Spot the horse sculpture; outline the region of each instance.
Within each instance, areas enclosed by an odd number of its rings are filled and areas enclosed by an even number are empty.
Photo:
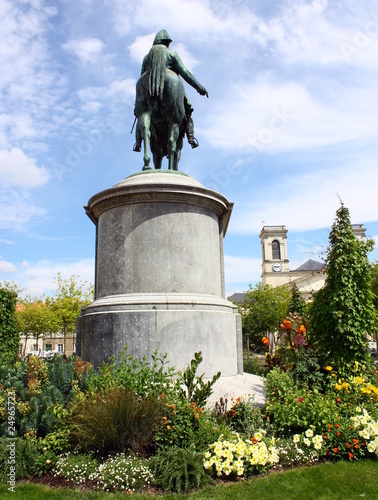
[[[144,163],[143,170],[151,169],[150,147],[153,157],[154,169],[161,169],[163,157],[168,156],[169,170],[177,170],[183,144],[183,138],[186,131],[190,144],[194,147],[199,146],[193,135],[193,122],[190,116],[193,110],[185,94],[184,87],[180,75],[202,95],[209,96],[206,90],[185,67],[177,53],[168,48],[171,40],[166,30],[162,30],[157,33],[152,47],[144,59],[142,67],[142,74],[137,83],[136,92],[135,114],[138,119],[137,132],[144,145]],[[140,147],[136,144],[135,151],[140,151]]]
[[[165,71],[162,96],[151,95],[150,91],[149,76],[146,71],[138,81],[136,89],[137,95],[137,109],[138,125],[144,145],[144,163],[143,170],[150,169],[150,156],[149,149],[151,149],[155,169],[161,169],[162,161],[163,157],[168,156],[169,170],[178,170],[178,165],[180,158],[186,126],[186,118],[184,104],[184,88],[180,76],[167,68]]]

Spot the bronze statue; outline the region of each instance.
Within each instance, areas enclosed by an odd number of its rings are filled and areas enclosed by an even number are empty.
[[[198,147],[198,142],[194,135],[194,126],[192,116],[193,108],[185,92],[180,76],[188,83],[196,89],[199,94],[208,96],[208,92],[185,67],[177,53],[169,48],[171,40],[166,30],[161,30],[157,34],[150,50],[143,60],[141,75],[137,83],[136,90],[135,115],[138,120],[136,130],[136,142],[134,146],[134,151],[140,151],[143,139],[144,147],[144,163],[143,170],[151,169],[149,147],[151,147],[155,169],[161,169],[162,160],[164,156],[168,156],[170,170],[177,170],[185,133],[192,148]]]

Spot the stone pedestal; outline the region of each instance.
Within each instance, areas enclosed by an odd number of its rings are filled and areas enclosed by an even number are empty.
[[[223,241],[233,205],[219,193],[209,190],[192,178],[179,172],[153,171],[132,175],[114,186],[93,196],[84,209],[96,226],[96,256],[95,301],[83,311],[79,321],[78,350],[82,357],[97,366],[112,356],[118,356],[127,344],[129,354],[149,359],[156,348],[161,356],[167,352],[170,364],[178,370],[184,369],[196,351],[202,351],[204,361],[200,368],[208,378],[220,370],[225,377],[243,373],[241,319],[234,304],[225,299],[223,249]]]

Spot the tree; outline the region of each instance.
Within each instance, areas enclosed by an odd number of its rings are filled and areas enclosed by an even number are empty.
[[[291,295],[291,299],[289,307],[289,312],[294,314],[295,313],[299,315],[300,316],[305,316],[307,313],[307,304],[297,286],[296,283],[292,283]]]
[[[375,316],[371,280],[370,265],[366,254],[373,248],[373,241],[358,241],[353,234],[350,218],[349,211],[342,203],[336,213],[336,217],[329,236],[329,246],[326,261],[326,275],[325,286],[315,294],[310,313],[310,325],[311,339],[315,344],[325,363],[337,365],[342,369],[347,369],[355,361],[363,361],[367,359],[367,334],[374,332]]]
[[[274,288],[268,285],[264,285],[259,282],[253,289],[250,285],[244,299],[244,305],[239,309],[242,316],[243,333],[249,335],[252,341],[261,345],[262,337],[267,335],[276,331],[283,319],[287,316],[291,295],[290,290],[285,287],[278,287]]]
[[[90,303],[93,299],[93,286],[87,284],[87,282],[81,282],[75,274],[64,280],[59,272],[55,280],[57,284],[57,289],[54,300],[51,305],[55,320],[64,336],[64,352],[66,352],[66,339],[67,333],[72,333],[74,336],[76,332],[76,325],[77,319],[81,312],[81,309]]]
[[[6,284],[4,285],[0,285],[0,365],[5,366],[11,366],[16,361],[19,349],[19,343],[20,343],[15,316],[16,303],[17,299],[17,294],[13,289],[9,289]]]
[[[36,339],[36,349],[38,352],[38,344],[39,338],[52,333],[58,331],[58,325],[53,315],[50,307],[51,299],[47,298],[44,301],[43,298],[33,297],[28,296],[17,304],[16,317],[18,327],[18,331],[25,335],[24,342],[23,356],[25,356],[27,341],[30,334]]]
[[[371,271],[372,283],[373,301],[376,314],[376,321],[375,330],[376,340],[377,350],[378,348],[378,261],[375,261],[375,262],[371,264]]]

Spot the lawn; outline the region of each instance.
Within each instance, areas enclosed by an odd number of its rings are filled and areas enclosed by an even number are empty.
[[[306,500],[336,499],[378,499],[378,460],[364,460],[363,461],[330,463],[326,463],[311,467],[304,467],[289,471],[272,473],[264,477],[257,477],[251,480],[218,484],[214,486],[209,486],[192,494],[185,495],[167,494],[164,498],[173,499],[178,497],[192,499],[238,499],[261,498],[265,500],[288,499],[293,500],[306,498]],[[52,490],[42,485],[19,482],[15,488],[15,493],[7,491],[7,485],[0,484],[0,498],[5,499],[14,499],[42,500],[51,498],[55,500],[72,499],[84,500],[89,499],[118,499],[125,498],[123,494],[98,493],[64,489]],[[134,494],[133,498],[146,500],[146,495]]]

